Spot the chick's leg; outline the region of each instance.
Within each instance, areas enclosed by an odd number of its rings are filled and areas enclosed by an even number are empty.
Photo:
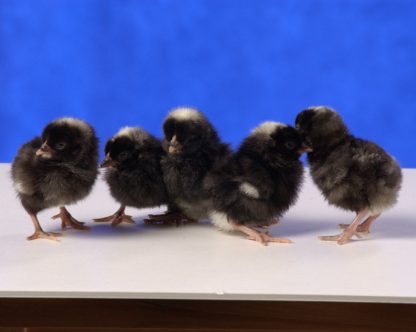
[[[82,230],[89,230],[89,227],[85,226],[83,222],[78,221],[74,218],[72,216],[64,206],[60,207],[60,213],[56,215],[53,216],[52,219],[61,219],[61,226],[64,230],[67,226],[75,229]]]
[[[256,241],[264,245],[268,245],[269,242],[280,243],[292,243],[292,241],[288,239],[282,238],[272,237],[268,234],[259,232],[256,230],[247,226],[238,224],[232,220],[231,224],[233,225],[234,229],[239,231],[247,235],[247,239]]]
[[[143,220],[147,224],[161,224],[165,225],[170,224],[174,224],[177,226],[179,226],[184,223],[193,223],[198,221],[196,220],[188,217],[184,214],[178,211],[168,211],[163,214],[153,215],[149,215],[147,219]]]
[[[375,215],[369,216],[366,220],[359,225],[358,224],[357,231],[357,235],[361,235],[369,234],[370,232],[370,227],[372,224],[381,214],[377,214]],[[348,228],[349,224],[339,224],[340,229],[344,229]]]
[[[40,225],[39,221],[36,214],[32,213],[29,213],[30,216],[35,227],[35,231],[33,235],[32,235],[26,238],[29,240],[42,239],[47,239],[55,241],[60,241],[56,238],[62,235],[61,233],[44,232]]]
[[[368,209],[364,209],[360,211],[359,211],[354,219],[351,224],[346,227],[342,233],[337,235],[331,236],[320,236],[319,239],[323,241],[337,241],[338,244],[341,245],[345,244],[350,240],[353,235],[357,235],[357,230],[358,226],[362,220],[366,217],[368,213]]]
[[[277,224],[281,221],[277,218],[272,218],[270,221],[260,225],[254,227],[261,229],[267,229],[272,225]]]
[[[111,227],[115,227],[121,223],[124,222],[131,224],[134,224],[134,219],[133,221],[132,216],[128,215],[125,214],[125,210],[126,206],[125,205],[121,205],[119,209],[113,214],[109,216],[101,218],[94,219],[95,222],[111,222]]]

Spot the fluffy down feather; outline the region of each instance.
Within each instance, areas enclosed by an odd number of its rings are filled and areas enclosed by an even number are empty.
[[[331,204],[343,209],[358,213],[364,212],[373,217],[370,222],[364,223],[361,229],[364,233],[369,231],[369,224],[385,210],[392,207],[397,201],[399,191],[401,187],[402,176],[401,169],[397,161],[379,146],[372,142],[357,138],[350,134],[340,115],[329,107],[320,106],[308,108],[299,114],[296,119],[296,126],[306,143],[314,150],[308,153],[308,161],[310,165],[310,172],[313,179],[327,201]],[[342,239],[334,237],[329,239],[336,239],[341,245],[348,240],[345,235]]]
[[[296,201],[303,177],[303,166],[299,159],[302,149],[302,143],[299,135],[293,127],[273,122],[266,122],[255,129],[249,137],[245,139],[236,153],[217,171],[212,173],[205,181],[205,185],[211,192],[213,196],[213,208],[210,214],[213,223],[223,230],[229,230],[238,229],[238,226],[243,225],[250,228],[270,225],[275,222],[275,217],[281,217]],[[271,238],[266,241],[266,237],[262,236],[263,242],[272,242]]]
[[[98,156],[98,141],[93,128],[82,120],[70,118],[62,118],[49,123],[44,129],[41,137],[37,137],[23,145],[19,150],[12,164],[12,179],[18,195],[25,210],[31,215],[35,225],[36,231],[32,239],[43,237],[48,238],[47,233],[43,232],[37,220],[36,214],[40,211],[47,208],[57,206],[61,206],[61,214],[55,216],[61,218],[64,226],[70,226],[81,229],[87,229],[71,217],[65,209],[65,205],[72,204],[86,197],[90,192],[98,174],[97,166]]]
[[[228,145],[222,143],[215,129],[205,116],[200,112],[191,108],[178,108],[169,113],[164,123],[163,127],[165,135],[164,144],[168,153],[162,159],[162,167],[164,179],[168,193],[170,199],[179,210],[189,218],[199,220],[208,218],[208,212],[211,208],[212,204],[212,198],[209,191],[203,186],[204,180],[210,173],[222,166],[230,152]]]

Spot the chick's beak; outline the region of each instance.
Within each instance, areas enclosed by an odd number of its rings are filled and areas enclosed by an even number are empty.
[[[36,151],[36,156],[39,156],[45,158],[50,158],[52,157],[53,149],[46,143],[48,142],[44,142],[40,148]]]
[[[100,165],[101,168],[115,167],[116,163],[116,161],[115,161],[111,158],[109,154],[108,153],[105,157],[105,159],[103,161]]]
[[[176,153],[178,151],[179,145],[179,144],[176,138],[176,135],[174,135],[171,140],[168,144],[168,153]]]
[[[313,148],[307,144],[305,143],[303,143],[301,147],[298,151],[301,155],[302,154],[306,152],[308,153],[313,152]]]

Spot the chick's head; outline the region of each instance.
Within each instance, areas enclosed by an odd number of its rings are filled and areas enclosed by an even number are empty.
[[[157,147],[157,140],[153,138],[144,130],[138,127],[124,127],[112,138],[106,143],[105,150],[105,159],[101,165],[101,167],[128,167],[137,163],[139,159],[140,154],[145,152],[150,149]]]
[[[303,152],[305,147],[299,132],[289,125],[271,121],[267,121],[255,128],[251,133],[245,145],[254,152],[257,151],[257,152],[271,156],[278,156],[281,158],[291,160],[298,159]]]
[[[42,146],[36,151],[36,155],[39,160],[53,162],[70,162],[79,158],[92,144],[96,145],[96,138],[93,129],[87,124],[84,121],[72,118],[62,118],[49,123],[43,130],[41,138],[42,140]]]
[[[165,137],[164,142],[165,148],[169,154],[188,154],[215,144],[219,143],[219,138],[214,128],[203,114],[195,109],[182,107],[175,109],[168,114],[163,125],[163,129]]]
[[[325,106],[314,106],[306,109],[298,114],[295,121],[295,126],[302,137],[303,142],[311,149],[314,150],[327,146],[335,145],[349,135],[349,131],[340,115],[334,110]]]

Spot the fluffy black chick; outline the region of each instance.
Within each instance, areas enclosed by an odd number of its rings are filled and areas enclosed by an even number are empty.
[[[369,233],[370,226],[381,213],[396,203],[401,186],[402,176],[401,169],[396,160],[375,143],[357,138],[351,135],[341,116],[331,108],[321,106],[317,107],[311,107],[299,113],[296,119],[296,127],[305,141],[313,150],[307,154],[311,176],[327,201],[331,204],[343,209],[355,212],[357,215],[350,225],[339,225],[344,230],[341,234],[333,236],[321,236],[321,240],[336,241],[341,245],[347,243],[354,234],[359,236]]]
[[[303,166],[299,158],[304,151],[304,147],[300,136],[294,128],[284,124],[269,121],[257,126],[244,141],[229,161],[219,171],[212,173],[210,177],[206,179],[205,185],[211,190],[213,198],[213,208],[209,215],[213,224],[223,230],[230,231],[235,230],[240,231],[247,235],[249,239],[257,241],[265,245],[269,242],[290,243],[288,239],[270,237],[267,233],[261,233],[254,228],[259,227],[267,227],[277,222],[280,217],[295,203],[303,180]]]
[[[167,152],[161,162],[164,180],[168,193],[170,202],[169,207],[175,209],[163,215],[149,217],[155,222],[160,220],[177,222],[182,219],[193,221],[208,219],[208,213],[212,202],[209,191],[204,186],[204,179],[208,174],[222,165],[230,153],[228,145],[221,142],[218,134],[214,127],[202,113],[195,109],[182,107],[175,109],[168,114],[163,124],[164,136],[164,146]]]
[[[106,157],[101,166],[106,168],[105,177],[110,189],[111,194],[117,202],[121,204],[120,208],[111,216],[94,220],[98,222],[111,221],[113,227],[124,221],[126,222],[133,223],[131,216],[125,215],[125,207],[130,206],[138,208],[153,207],[159,206],[168,202],[167,194],[164,183],[160,162],[161,158],[164,154],[161,142],[141,128],[137,127],[126,127],[121,129],[118,133],[107,142],[105,148],[105,153]]]
[[[23,145],[19,150],[12,164],[12,177],[16,191],[24,208],[30,215],[35,227],[35,233],[27,239],[31,240],[42,238],[54,240],[61,233],[48,233],[43,231],[37,217],[37,213],[44,209],[56,206],[60,206],[60,213],[53,217],[53,219],[61,218],[63,228],[70,226],[76,229],[87,230],[88,228],[72,217],[66,209],[65,205],[72,204],[84,198],[90,193],[98,173],[98,141],[93,128],[82,120],[71,118],[60,118],[48,124],[44,129],[41,137],[37,137]]]

